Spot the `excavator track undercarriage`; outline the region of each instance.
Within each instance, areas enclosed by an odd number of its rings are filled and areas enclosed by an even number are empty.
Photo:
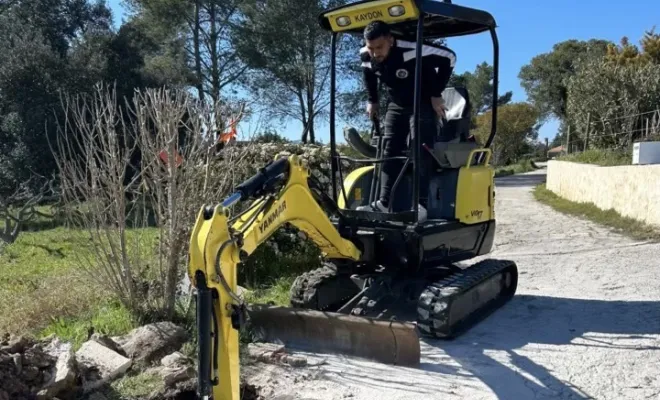
[[[461,334],[496,310],[513,297],[517,286],[518,276],[516,263],[506,260],[486,259],[464,268],[454,265],[425,270],[425,276],[405,279],[384,273],[369,275],[353,275],[343,272],[331,263],[327,263],[322,267],[300,275],[293,283],[290,294],[291,307],[326,312],[341,313],[380,320],[395,320],[415,324],[419,335],[424,337],[450,339]]]

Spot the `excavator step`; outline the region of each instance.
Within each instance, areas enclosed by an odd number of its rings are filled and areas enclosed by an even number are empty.
[[[517,265],[513,261],[488,259],[479,262],[461,271],[454,273],[443,279],[431,284],[423,291],[418,300],[417,319],[417,325],[422,336],[447,339],[455,338],[488,316],[508,302],[514,295],[517,289],[518,277]]]
[[[420,343],[415,324],[373,319],[337,313],[281,307],[254,305],[248,309],[249,325],[254,335],[259,340],[271,343],[281,344],[289,348],[312,352],[341,354],[362,358],[387,364],[407,366],[418,366],[420,362]]]

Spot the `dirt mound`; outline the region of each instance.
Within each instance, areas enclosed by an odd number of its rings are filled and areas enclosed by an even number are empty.
[[[37,340],[21,336],[17,337],[5,335],[0,343],[0,380],[3,384],[0,390],[0,400],[11,399],[44,399],[58,396],[62,393],[71,392],[76,383],[72,350],[70,344],[61,342],[55,338],[50,338],[43,340]]]

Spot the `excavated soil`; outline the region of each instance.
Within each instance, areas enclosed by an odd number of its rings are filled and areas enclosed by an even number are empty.
[[[469,399],[473,400],[498,399],[660,399],[660,244],[636,242],[590,222],[561,214],[535,201],[531,193],[533,186],[544,179],[546,171],[540,170],[533,173],[498,179],[496,192],[498,227],[495,249],[488,257],[512,259],[519,265],[520,279],[517,295],[509,304],[454,341],[422,341],[422,365],[418,368],[401,368],[338,356],[302,354],[310,359],[325,360],[317,367],[295,368],[261,363],[247,365],[244,370],[265,398],[296,399]]]

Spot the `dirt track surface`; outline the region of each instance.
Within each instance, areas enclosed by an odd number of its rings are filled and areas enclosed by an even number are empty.
[[[545,178],[545,169],[533,173],[498,179],[496,197],[498,228],[495,247],[489,257],[513,259],[519,265],[520,277],[518,293],[510,303],[454,341],[422,341],[422,365],[416,369],[387,366],[339,356],[318,355],[326,361],[323,366],[293,369],[262,364],[246,367],[252,383],[265,386],[266,398],[311,399],[513,399],[660,399],[660,244],[635,242],[592,223],[558,213],[534,200],[531,193],[533,186]]]

